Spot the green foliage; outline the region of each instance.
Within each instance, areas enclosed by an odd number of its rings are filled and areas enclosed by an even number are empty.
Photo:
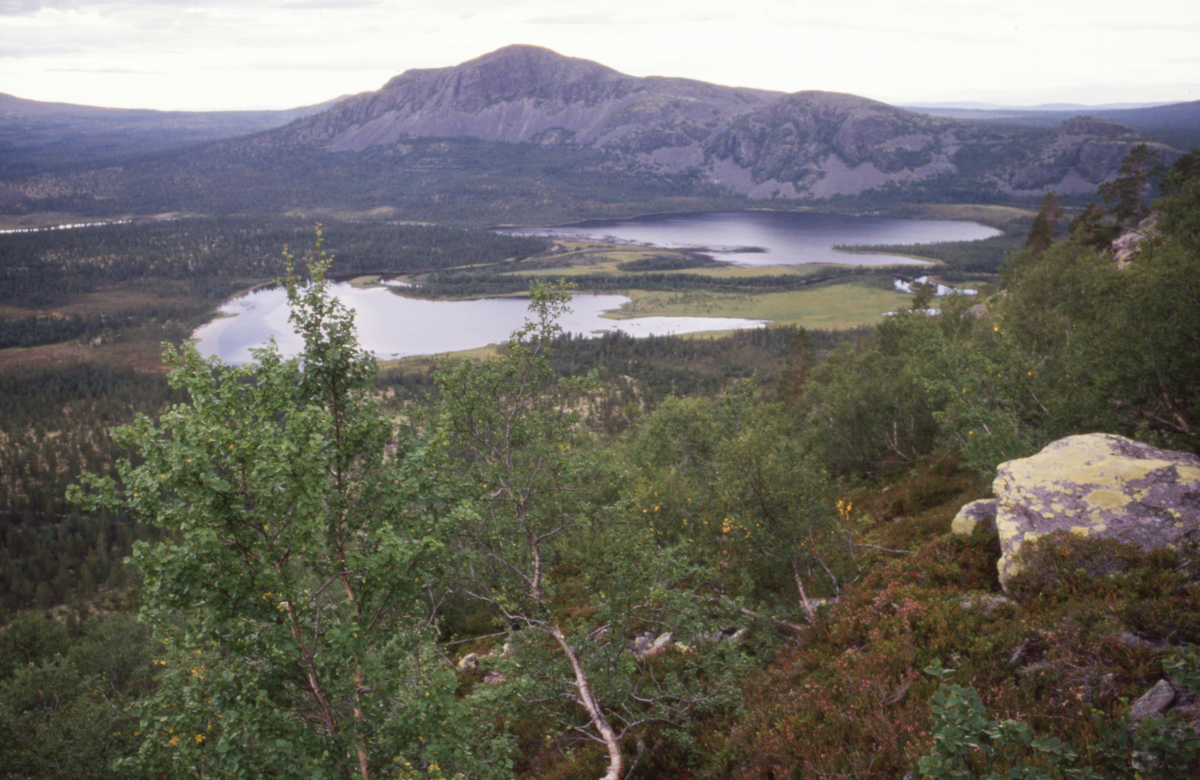
[[[1024,248],[1036,255],[1046,250],[1054,241],[1058,235],[1055,225],[1064,216],[1055,193],[1051,191],[1046,193],[1043,197],[1041,205],[1032,225],[1025,243]]]
[[[561,224],[588,218],[617,218],[647,213],[744,208],[748,199],[728,192],[694,170],[663,176],[623,162],[614,154],[570,144],[544,146],[534,143],[502,143],[463,138],[412,138],[399,145],[333,153],[301,144],[263,145],[220,144],[150,156],[125,165],[101,197],[95,194],[94,176],[59,176],[59,194],[25,200],[13,208],[40,211],[63,211],[93,215],[154,214],[174,211],[222,215],[333,214],[377,212],[386,209],[403,220],[478,227],[502,224]]]
[[[513,628],[506,654],[491,662],[528,709],[561,736],[555,742],[563,750],[574,744],[599,743],[608,757],[607,777],[617,778],[644,757],[648,729],[670,732],[673,740],[687,742],[687,718],[732,703],[733,682],[743,667],[738,649],[703,637],[728,624],[729,608],[694,596],[695,581],[701,573],[678,548],[660,544],[613,488],[619,479],[575,427],[575,416],[553,404],[560,381],[550,366],[548,353],[558,330],[556,320],[570,299],[562,289],[534,288],[531,305],[532,319],[512,336],[501,356],[443,366],[437,374],[440,396],[433,423],[455,457],[446,463],[475,494],[475,509],[459,523],[468,566],[458,575],[466,592],[491,606],[498,620]],[[632,641],[649,628],[656,639],[670,633],[656,654],[635,653]],[[670,646],[673,637],[686,646]]]
[[[84,513],[65,498],[65,489],[85,471],[107,472],[120,452],[106,432],[112,425],[132,421],[134,409],[152,413],[170,401],[182,398],[161,376],[89,363],[33,368],[9,367],[0,372],[0,604],[12,611],[34,605],[36,589],[43,586],[43,608],[91,597],[104,587],[107,597],[120,592],[130,580],[122,561],[137,538],[151,538],[152,530],[128,522],[117,512]]]
[[[640,426],[632,443],[632,458],[641,476],[635,495],[657,538],[667,544],[685,544],[697,560],[717,564],[722,591],[773,615],[795,618],[808,615],[801,610],[809,596],[831,596],[856,575],[842,517],[836,510],[829,480],[816,461],[805,455],[784,409],[751,404],[750,386],[742,384],[716,402],[704,399],[668,400]]]
[[[651,271],[678,270],[698,267],[719,265],[716,261],[702,255],[691,254],[687,255],[668,255],[647,257],[635,260],[622,262],[617,265],[618,270],[629,273]]]
[[[1164,718],[1145,717],[1131,729],[1124,719],[1105,719],[1098,711],[1092,714],[1102,741],[1086,750],[1102,760],[1104,773],[1083,764],[1081,754],[1057,737],[1034,738],[1026,724],[1010,719],[999,722],[987,719],[985,709],[975,690],[945,682],[952,671],[943,668],[939,659],[924,671],[942,682],[931,700],[933,751],[918,762],[922,776],[942,780],[1003,780],[1007,778],[1028,778],[1032,780],[1098,780],[1104,778],[1139,780],[1184,780],[1193,776],[1194,762],[1200,755],[1200,741],[1191,725],[1178,723],[1173,712]]]
[[[27,611],[17,615],[15,619],[0,632],[0,679],[8,679],[17,669],[50,659],[69,641],[66,627],[36,611]]]
[[[152,221],[0,235],[0,302],[28,307],[59,305],[76,295],[120,287],[134,287],[159,292],[177,282],[185,282],[187,293],[205,303],[205,309],[252,284],[275,279],[280,273],[279,246],[302,244],[313,229],[310,219],[223,217]],[[497,262],[512,257],[536,253],[545,249],[546,239],[508,235],[486,230],[468,231],[441,226],[386,223],[329,221],[323,232],[330,250],[338,254],[328,270],[331,275],[430,272],[454,266]],[[58,337],[71,328],[81,332],[129,325],[114,314],[88,314],[55,325],[29,317],[4,320],[0,342],[31,341],[39,328],[47,338]],[[171,316],[169,305],[159,303],[158,310],[138,315],[144,318]],[[104,316],[114,320],[105,327]]]
[[[25,663],[0,670],[0,778],[43,778],[67,776],[85,778],[140,778],[148,775],[129,767],[116,768],[113,763],[135,753],[138,746],[137,720],[130,706],[151,687],[152,673],[148,632],[129,615],[117,614],[92,618],[85,625],[80,636],[69,639],[61,626],[35,613],[25,613],[0,634],[0,647],[7,651],[18,650],[17,658]]]
[[[1200,692],[1200,648],[1192,646],[1176,654],[1164,662],[1164,671],[1172,676],[1172,678],[1194,695]]]
[[[852,346],[846,343],[808,373],[795,413],[803,422],[802,435],[807,450],[835,473],[874,474],[889,463],[910,463],[932,450],[937,430],[934,417],[935,408],[921,383],[921,367],[912,356],[927,326],[925,315],[903,315],[892,317],[878,327],[875,340]]]
[[[881,253],[905,256],[916,255],[941,262],[937,270],[939,277],[949,280],[975,278],[979,275],[992,275],[1000,271],[1007,256],[1021,248],[1024,237],[1015,229],[1010,229],[1003,234],[980,240],[943,242],[935,244],[909,245],[848,245],[835,247],[841,251],[875,254]],[[905,271],[911,271],[913,267],[907,266]]]
[[[945,670],[938,659],[924,671],[940,681],[941,686],[931,699],[933,751],[921,759],[918,766],[922,776],[942,780],[998,780],[1024,778],[1031,780],[1097,780],[1102,776],[1089,769],[1071,768],[1079,756],[1070,746],[1055,737],[1033,738],[1026,724],[1010,719],[998,722],[986,718],[986,711],[975,690],[945,682],[951,670]]]
[[[310,285],[288,278],[294,323],[306,342],[300,357],[285,361],[272,346],[256,352],[257,363],[238,368],[208,365],[190,345],[167,351],[173,385],[186,389],[191,402],[170,407],[156,424],[143,416],[116,434],[140,459],[118,463],[119,481],[91,478],[89,504],[125,508],[137,518],[169,532],[168,542],[136,545],[133,558],[143,577],[143,615],[167,651],[159,687],[138,707],[143,735],[139,763],[151,771],[181,776],[247,777],[300,771],[313,777],[348,773],[405,776],[398,759],[419,768],[428,765],[424,744],[435,732],[399,745],[383,739],[385,733],[412,735],[411,726],[387,725],[412,702],[436,695],[441,707],[452,707],[453,691],[444,675],[396,674],[420,654],[423,627],[431,620],[429,590],[448,563],[447,543],[459,502],[454,487],[431,468],[437,443],[419,441],[411,432],[399,431],[369,396],[375,361],[357,348],[351,315],[329,293],[319,253]]]
[[[635,776],[846,777],[892,780],[919,765],[931,776],[1182,777],[1195,770],[1193,741],[1173,715],[1126,730],[1124,707],[1167,673],[1186,686],[1197,686],[1196,658],[1163,646],[1200,643],[1194,549],[1151,552],[1065,535],[1023,546],[1024,569],[1002,599],[996,577],[996,538],[939,539],[920,546],[953,512],[942,505],[970,489],[961,461],[980,474],[1065,434],[1106,429],[1174,448],[1195,450],[1200,238],[1194,170],[1183,165],[1169,181],[1159,232],[1123,270],[1083,234],[1014,255],[1005,285],[980,317],[968,299],[944,300],[940,316],[896,315],[873,332],[833,335],[768,329],[720,341],[568,339],[554,333],[564,294],[537,289],[532,323],[492,360],[443,366],[432,379],[380,379],[355,345],[349,318],[317,286],[291,290],[307,343],[305,357],[287,362],[268,348],[252,368],[208,366],[185,347],[172,353],[176,391],[192,399],[125,428],[120,482],[95,480],[97,514],[86,517],[31,489],[83,468],[105,472],[117,449],[84,450],[85,428],[69,435],[79,454],[63,461],[46,408],[122,421],[126,411],[100,399],[125,389],[160,406],[171,400],[160,384],[50,371],[43,398],[3,397],[13,414],[1,441],[10,506],[0,563],[15,604],[70,599],[113,571],[130,519],[152,520],[165,543],[137,548],[145,617],[155,632],[153,659],[141,637],[78,649],[53,624],[23,616],[0,639],[6,770],[43,775],[73,739],[108,763],[138,751],[114,771],[130,774],[362,774],[363,761],[380,778],[477,772],[566,778],[613,769]],[[481,655],[482,672],[454,674],[434,634],[437,618]],[[409,404],[435,382],[436,398],[427,411],[399,402],[385,414],[373,397],[391,388]],[[944,657],[972,687],[944,686],[917,671]],[[785,375],[771,402],[755,395],[760,366]],[[635,639],[669,633],[658,653],[635,652]],[[610,388],[563,380],[595,368]],[[592,435],[636,426],[624,442]],[[834,487],[829,475],[872,479]],[[710,397],[677,397],[699,387]]]
[[[735,292],[755,293],[804,289],[833,281],[865,276],[876,271],[861,267],[851,268],[831,267],[824,271],[803,276],[788,274],[745,276],[717,276],[648,270],[635,273],[592,273],[577,278],[591,292],[623,292],[631,289],[680,291],[689,290],[703,290],[728,293]],[[484,268],[455,269],[428,274],[420,287],[410,292],[424,297],[439,298],[508,294],[527,291],[537,284],[541,277],[520,275],[508,269]]]
[[[1146,196],[1150,188],[1152,179],[1161,177],[1163,170],[1161,152],[1153,151],[1144,143],[1132,147],[1122,162],[1115,180],[1100,185],[1099,193],[1119,225],[1136,226],[1146,215]]]

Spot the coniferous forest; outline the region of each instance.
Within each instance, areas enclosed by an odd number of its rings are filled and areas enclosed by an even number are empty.
[[[1143,176],[1121,175],[1093,206],[1069,215],[1050,195],[983,296],[946,296],[932,317],[928,290],[876,326],[834,331],[775,326],[717,338],[568,338],[556,326],[570,293],[550,276],[505,273],[501,262],[546,251],[546,241],[428,226],[332,222],[317,232],[301,221],[201,218],[110,226],[93,234],[58,231],[0,236],[0,518],[0,777],[714,778],[1188,778],[1200,775],[1200,737],[1174,715],[1130,721],[1130,703],[1169,675],[1187,709],[1200,695],[1200,550],[1189,545],[1154,551],[1072,535],[1051,535],[1022,547],[1023,568],[1001,593],[995,534],[948,535],[950,521],[964,503],[987,495],[998,466],[1073,433],[1113,432],[1172,451],[1200,451],[1200,150],[1162,171],[1154,201]],[[530,296],[529,323],[485,357],[380,364],[358,348],[352,317],[328,292],[332,277],[416,274],[443,295],[517,290]],[[282,276],[305,351],[292,360],[267,347],[246,367],[213,367],[185,339],[221,299]],[[947,265],[966,275],[997,271],[964,248]],[[828,283],[828,279],[758,276],[762,286]],[[675,267],[681,284],[735,284]],[[144,344],[167,342],[163,366],[145,364]],[[1137,251],[1116,256],[1113,243],[1136,228]],[[648,264],[645,289],[669,283],[665,270]],[[595,275],[602,285],[628,290],[626,277]]]

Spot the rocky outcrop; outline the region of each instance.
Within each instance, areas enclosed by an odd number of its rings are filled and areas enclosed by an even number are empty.
[[[982,499],[970,503],[962,507],[952,522],[951,531],[954,535],[969,536],[978,531],[985,533],[994,533],[996,528],[997,499]]]
[[[1179,156],[1179,152],[1161,143],[1150,143],[1133,129],[1113,121],[1089,117],[1079,117],[1063,123],[1056,137],[1049,144],[1041,144],[994,173],[994,180],[1003,191],[1018,195],[1033,195],[1053,191],[1061,195],[1095,192],[1098,185],[1115,177],[1122,161],[1136,145],[1145,143],[1167,165]]]
[[[1035,456],[1001,464],[993,488],[996,498],[996,524],[1003,552],[998,567],[1003,586],[1020,570],[1015,556],[1023,544],[1056,531],[1068,531],[1079,535],[1110,538],[1152,549],[1200,540],[1200,457],[1185,453],[1162,450],[1115,435],[1093,434],[1063,438],[1047,446]]]
[[[706,151],[716,161],[730,161],[749,172],[754,182],[772,181],[791,184],[798,191],[823,196],[854,193],[892,183],[921,180],[957,171],[951,156],[957,145],[957,136],[970,133],[970,125],[954,120],[937,119],[852,95],[815,91],[806,91],[783,96],[762,109],[746,114],[713,139]]]
[[[1112,244],[1113,258],[1121,270],[1132,264],[1141,253],[1144,248],[1152,244],[1154,239],[1159,235],[1156,225],[1159,217],[1159,213],[1152,213],[1132,228],[1123,233]]]
[[[665,652],[671,645],[673,637],[673,632],[665,632],[656,636],[653,632],[648,632],[637,636],[630,644],[630,648],[634,656],[638,658],[652,658]]]

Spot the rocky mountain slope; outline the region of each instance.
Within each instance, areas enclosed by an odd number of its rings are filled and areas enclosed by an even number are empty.
[[[1130,147],[1145,140],[1132,130],[1111,122],[1076,120],[1065,123],[1058,134],[982,127],[965,121],[931,117],[851,95],[813,91],[786,94],[660,77],[635,78],[590,61],[561,56],[547,49],[520,45],[507,47],[454,67],[404,72],[378,91],[349,98],[324,113],[295,123],[267,142],[308,145],[335,152],[399,146],[412,137],[468,137],[491,141],[600,148],[612,154],[617,165],[667,173],[695,170],[737,193],[753,197],[824,198],[934,180],[972,179],[971,183],[1009,194],[1034,195],[1052,188],[1064,193],[1087,192],[1112,175]]]
[[[731,88],[682,79],[629,77],[597,63],[559,55],[544,48],[519,45],[504,48],[455,67],[429,70],[410,70],[389,81],[381,90],[349,98],[319,116],[292,126],[284,136],[337,151],[355,151],[374,146],[393,144],[411,136],[471,137],[489,141],[595,145],[631,151],[677,146],[705,140],[737,117],[767,105],[781,94],[760,90]]]
[[[27,198],[22,208],[34,208],[42,193],[56,193],[57,203],[104,199],[132,211],[153,208],[148,192],[176,209],[286,210],[343,207],[411,213],[413,200],[471,197],[555,203],[603,187],[605,203],[628,202],[662,209],[665,198],[779,198],[808,201],[850,197],[869,202],[904,200],[1032,202],[1046,191],[1086,196],[1111,177],[1130,148],[1147,140],[1126,126],[1095,119],[1072,119],[1055,130],[988,125],[912,112],[851,95],[813,91],[789,94],[664,77],[632,77],[590,61],[563,56],[542,47],[514,45],[452,67],[406,71],[379,90],[346,98],[328,109],[278,128],[106,172],[0,183]],[[1151,143],[1167,162],[1179,155],[1175,149]],[[520,218],[511,208],[481,219]]]

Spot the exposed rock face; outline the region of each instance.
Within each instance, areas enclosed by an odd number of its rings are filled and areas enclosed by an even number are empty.
[[[1063,123],[1056,137],[1048,144],[1041,145],[995,173],[995,180],[1001,189],[1010,193],[1028,195],[1053,190],[1060,194],[1069,194],[1094,192],[1099,184],[1114,178],[1120,164],[1133,147],[1147,140],[1129,127],[1112,121],[1089,117],[1079,117]],[[1148,147],[1159,154],[1160,159],[1168,164],[1178,157],[1178,151],[1159,143],[1147,143]]]
[[[338,152],[392,144],[411,136],[470,137],[491,141],[610,146],[632,153],[651,153],[663,148],[696,146],[736,117],[766,105],[782,93],[714,85],[685,79],[631,77],[594,62],[562,56],[542,47],[511,45],[455,67],[407,71],[388,82],[380,91],[351,97],[318,118],[291,127],[294,138]]]
[[[1156,225],[1160,214],[1154,213],[1146,217],[1132,229],[1128,230],[1116,239],[1112,245],[1113,257],[1119,268],[1125,268],[1132,264],[1145,246],[1149,245],[1159,234]]]
[[[763,108],[739,118],[708,145],[708,154],[717,160],[728,160],[749,171],[754,182],[771,181],[790,184],[797,190],[822,197],[839,194],[851,194],[893,182],[915,181],[957,171],[951,157],[957,148],[957,135],[973,133],[969,125],[953,120],[936,119],[851,95],[814,91],[785,95]]]
[[[951,526],[951,532],[956,535],[965,536],[970,536],[978,530],[986,533],[996,531],[997,499],[982,499],[964,505],[953,520]]]
[[[1052,443],[1035,456],[1001,464],[993,488],[997,502],[996,523],[1003,553],[998,566],[1002,585],[1019,571],[1014,556],[1024,543],[1061,529],[1082,535],[1112,538],[1151,549],[1178,544],[1186,540],[1200,541],[1200,459],[1191,454],[1161,450],[1118,436],[1103,433],[1068,437]]]
[[[268,143],[296,144],[338,152],[397,146],[414,137],[473,138],[489,141],[584,148],[604,151],[613,167],[665,174],[690,172],[731,191],[752,197],[820,198],[856,194],[886,186],[921,186],[934,180],[966,180],[1002,191],[1036,195],[1055,187],[1061,193],[1094,191],[1097,183],[1112,177],[1128,149],[1143,139],[1127,127],[1103,120],[1081,118],[1066,123],[1056,139],[1043,132],[1001,132],[961,120],[931,117],[852,95],[815,91],[790,94],[663,77],[634,78],[592,61],[567,57],[539,47],[514,44],[454,67],[410,70],[392,79],[381,90],[348,98],[331,109],[262,139]],[[980,159],[1006,161],[998,170],[977,171]]]

